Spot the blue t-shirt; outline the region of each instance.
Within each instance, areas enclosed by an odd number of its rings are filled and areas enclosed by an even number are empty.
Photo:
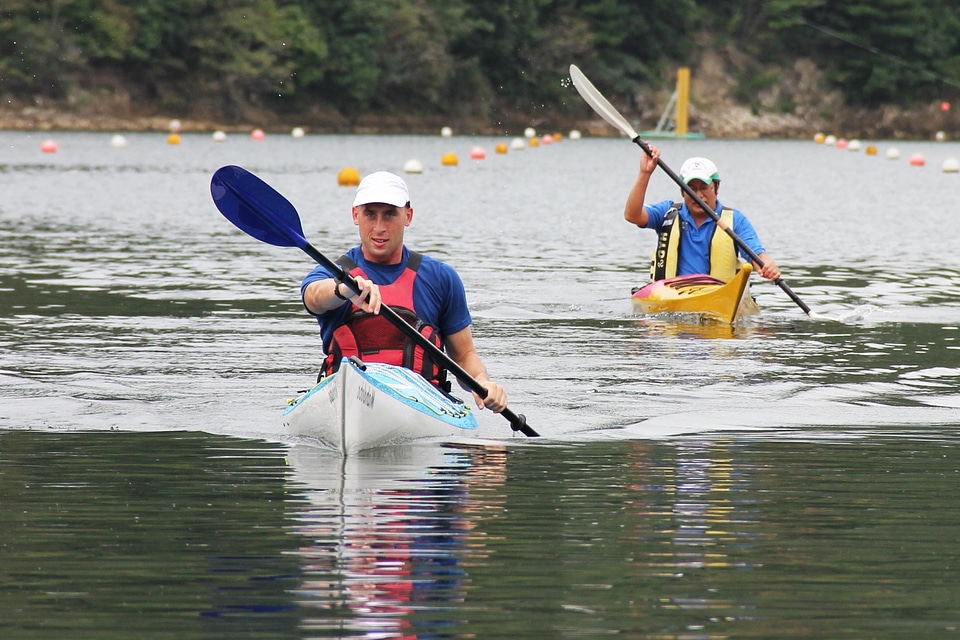
[[[677,270],[677,275],[705,274],[710,272],[710,244],[717,224],[711,217],[697,227],[685,203],[680,208],[678,214],[681,232]],[[765,252],[754,229],[746,216],[734,208],[733,213],[733,232],[757,255]],[[673,205],[673,201],[666,200],[655,204],[644,206],[648,214],[648,221],[646,227],[661,232],[665,214]],[[737,254],[747,262],[751,259],[737,246]],[[718,200],[716,210],[718,217],[723,209],[722,205]],[[727,233],[719,229],[717,233]]]
[[[438,329],[442,337],[456,333],[471,325],[472,321],[467,304],[465,290],[458,273],[449,265],[423,254],[414,284],[413,299],[415,312],[422,321]],[[404,245],[401,263],[386,265],[368,262],[364,257],[360,245],[349,250],[346,254],[367,276],[374,283],[381,286],[393,283],[405,270],[411,251]],[[320,329],[324,353],[328,353],[335,328],[341,325],[353,305],[344,304],[317,317]],[[311,282],[332,278],[336,275],[319,264],[303,280],[301,286],[301,297]]]

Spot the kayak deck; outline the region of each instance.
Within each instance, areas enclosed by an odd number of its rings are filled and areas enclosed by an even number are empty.
[[[477,429],[477,421],[469,406],[439,389],[411,370],[401,367],[378,363],[364,363],[356,359],[344,359],[338,371],[325,378],[312,389],[291,402],[283,413],[283,423],[290,433],[315,440],[346,455],[367,449],[429,437],[462,435]]]
[[[664,313],[694,313],[715,321],[731,324],[743,317],[759,313],[759,308],[750,294],[749,285],[749,278],[752,268],[750,264],[743,264],[731,280],[725,283],[721,280],[705,274],[686,275],[653,282],[634,290],[632,300],[635,313],[651,314]]]

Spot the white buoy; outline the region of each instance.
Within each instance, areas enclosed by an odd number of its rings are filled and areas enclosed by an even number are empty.
[[[115,148],[120,148],[126,146],[127,142],[123,135],[115,134],[111,139],[111,146]]]
[[[303,128],[299,127],[294,127],[291,132],[291,136],[296,139],[302,138],[305,136],[305,132]]]
[[[225,132],[221,130],[217,130],[213,132],[212,137],[215,142],[226,142],[227,136]]]
[[[405,173],[415,174],[419,174],[423,172],[423,167],[421,162],[414,159],[410,159],[405,163],[404,168]]]
[[[892,147],[887,150],[885,155],[887,159],[892,160],[899,159],[899,151],[896,147]]]
[[[942,165],[942,171],[945,173],[956,173],[960,172],[960,162],[955,158],[951,157],[946,159],[945,159]]]
[[[937,131],[935,135],[935,140],[939,142],[942,142],[946,140],[946,135],[944,131]]]
[[[451,127],[447,126],[445,126],[441,128],[441,136],[444,137],[451,137],[453,133]]]
[[[182,125],[180,121],[176,119],[171,119],[168,124],[168,128],[171,133],[180,133],[182,130]]]
[[[523,139],[519,138],[514,138],[511,142],[511,148],[514,150],[521,150],[525,148],[526,144]]]
[[[861,147],[861,142],[857,139],[853,139],[848,142],[847,149],[850,151],[859,151]]]
[[[575,129],[570,131],[568,135],[569,139],[573,140],[577,140],[581,139],[581,132]]]
[[[824,139],[823,144],[830,146],[834,146],[836,144],[837,140],[836,136],[832,134],[828,134]]]
[[[537,136],[537,133],[535,129],[531,127],[527,127],[524,132],[524,136],[529,139],[529,138],[533,138]]]

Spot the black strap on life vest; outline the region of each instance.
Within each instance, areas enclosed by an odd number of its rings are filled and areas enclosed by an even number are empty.
[[[674,230],[675,223],[682,203],[674,202],[671,207],[665,214],[661,232],[659,235],[657,247],[654,256],[654,261],[652,273],[652,281],[662,280],[667,277],[666,270],[670,238],[671,234]]]

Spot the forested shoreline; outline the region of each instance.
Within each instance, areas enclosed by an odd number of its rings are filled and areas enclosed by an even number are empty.
[[[529,124],[549,129],[588,125],[595,118],[570,86],[566,69],[575,62],[639,128],[653,128],[670,95],[678,66],[692,67],[691,126],[715,135],[798,135],[815,128],[846,128],[851,135],[926,136],[929,131],[954,128],[948,105],[960,92],[960,4],[915,0],[852,0],[843,4],[817,0],[716,1],[696,0],[512,0],[481,2],[463,0],[125,0],[5,0],[0,17],[0,125],[9,128],[152,128],[174,116],[196,128],[299,125],[326,132],[426,132],[448,123],[465,132],[496,133]]]

